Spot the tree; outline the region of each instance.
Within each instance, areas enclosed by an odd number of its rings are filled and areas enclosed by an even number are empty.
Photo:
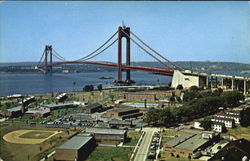
[[[176,88],[176,89],[181,90],[183,89],[183,87],[180,83]]]
[[[250,108],[248,108],[244,110],[241,112],[241,121],[240,122],[241,126],[245,127],[250,126]]]
[[[83,89],[83,91],[88,92],[95,90],[94,89],[93,85],[85,85]]]
[[[204,128],[206,130],[211,130],[212,125],[213,123],[210,118],[205,118],[201,123],[201,125],[200,126]]]
[[[198,87],[196,86],[192,86],[188,89],[192,91],[197,91],[198,89]]]
[[[102,89],[102,84],[99,84],[97,87],[99,91],[102,91],[103,87]]]

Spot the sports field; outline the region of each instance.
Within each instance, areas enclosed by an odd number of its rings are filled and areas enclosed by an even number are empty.
[[[41,143],[57,134],[61,132],[55,131],[37,130],[17,130],[6,134],[3,137],[4,140],[10,143],[25,144],[37,144]]]
[[[1,139],[0,144],[0,154],[2,159],[8,161],[38,161],[48,154],[55,150],[55,148],[59,146],[69,139],[68,138],[76,132],[69,129],[61,132],[62,129],[54,128],[49,128],[36,126],[20,125],[0,125],[0,135]]]

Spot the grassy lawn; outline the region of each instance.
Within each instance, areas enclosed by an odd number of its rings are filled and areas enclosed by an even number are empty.
[[[53,134],[53,132],[38,131],[33,131],[26,133],[18,137],[23,138],[36,138],[34,139],[38,138],[36,139],[45,138],[46,138]]]
[[[1,157],[3,160],[14,161],[35,161],[39,160],[45,156],[46,155],[55,150],[55,148],[63,143],[67,140],[69,139],[67,138],[75,132],[71,131],[70,130],[69,134],[66,132],[61,133],[57,135],[56,135],[40,144],[20,144],[10,143],[3,140],[3,136],[8,133],[13,131],[22,129],[33,130],[57,130],[59,129],[41,127],[20,125],[1,125],[0,128],[0,135],[1,139],[0,146]]]
[[[232,129],[228,128],[227,127],[228,132],[227,133],[231,134],[237,137],[238,139],[243,138],[250,140],[250,126],[248,127],[241,127],[239,124],[238,127]]]
[[[87,161],[129,161],[130,157],[132,153],[132,148],[114,147],[96,147],[96,148],[90,155],[87,159]]]
[[[162,161],[201,161],[197,159],[193,159],[189,160],[188,158],[180,158],[172,157],[169,152],[161,152],[161,157],[157,160]]]
[[[139,140],[140,137],[142,133],[137,131],[129,131],[128,134],[128,139],[130,140],[122,145],[126,145],[135,146]]]

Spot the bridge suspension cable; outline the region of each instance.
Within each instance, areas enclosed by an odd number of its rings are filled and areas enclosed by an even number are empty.
[[[37,66],[41,66],[40,65],[42,62],[42,60],[45,54],[45,51],[43,51],[43,53],[39,61]]]
[[[63,61],[65,61],[67,60],[63,57],[57,52],[53,49],[51,50],[53,50],[52,54],[59,59]]]
[[[114,38],[114,36],[119,32],[117,31],[106,41],[98,48],[86,56],[82,58],[75,60],[76,61],[80,61],[89,60],[89,58],[87,57],[91,57],[91,59],[93,54],[94,54],[103,47],[112,39]]]
[[[163,56],[155,50],[148,45],[135,34],[131,31],[130,32],[131,34],[143,44],[147,47],[152,51],[158,55],[159,56],[166,61],[170,63],[175,67],[176,67],[181,70],[185,70],[183,68],[177,65]]]
[[[116,42],[117,42],[118,38],[115,40],[109,45],[102,50],[97,53],[94,55],[93,55],[90,57],[83,60],[81,61],[86,61],[92,58],[97,56],[103,52],[110,47]]]
[[[147,50],[144,48],[138,43],[133,39],[126,33],[122,30],[123,33],[132,41],[139,47],[148,54],[162,64],[168,67],[169,68],[174,69],[171,67],[166,63],[165,63],[156,57]]]

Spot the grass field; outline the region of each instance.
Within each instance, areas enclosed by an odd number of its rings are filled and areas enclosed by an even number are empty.
[[[22,129],[25,130],[29,130],[50,131],[58,131],[59,129],[41,127],[20,125],[1,125],[0,128],[0,132],[1,140],[0,144],[1,150],[1,157],[3,160],[10,161],[36,161],[41,159],[46,155],[55,150],[55,148],[65,142],[68,138],[70,136],[74,133],[76,132],[70,130],[69,135],[67,131],[58,134],[39,144],[20,144],[10,143],[3,140],[3,136],[8,133],[11,132]],[[32,134],[26,134],[29,135],[35,135],[35,133],[30,133]],[[45,132],[42,137],[45,137]]]
[[[37,131],[39,130],[35,131],[28,132],[18,137],[23,138],[28,138],[41,139],[46,138],[52,135],[53,133],[54,132],[42,131]]]
[[[227,127],[228,132],[227,133],[231,134],[237,137],[238,139],[243,138],[250,140],[250,126],[248,127],[241,127],[239,124],[238,127],[232,129],[228,128]]]
[[[130,157],[132,153],[132,148],[114,147],[96,147],[96,148],[90,155],[87,159],[87,161],[129,161]]]
[[[160,156],[159,161],[201,161],[199,159],[195,159],[181,158],[172,157],[169,152],[161,152],[161,158]]]
[[[142,133],[137,131],[129,131],[128,134],[128,138],[130,140],[122,145],[126,145],[135,146],[136,145]]]

